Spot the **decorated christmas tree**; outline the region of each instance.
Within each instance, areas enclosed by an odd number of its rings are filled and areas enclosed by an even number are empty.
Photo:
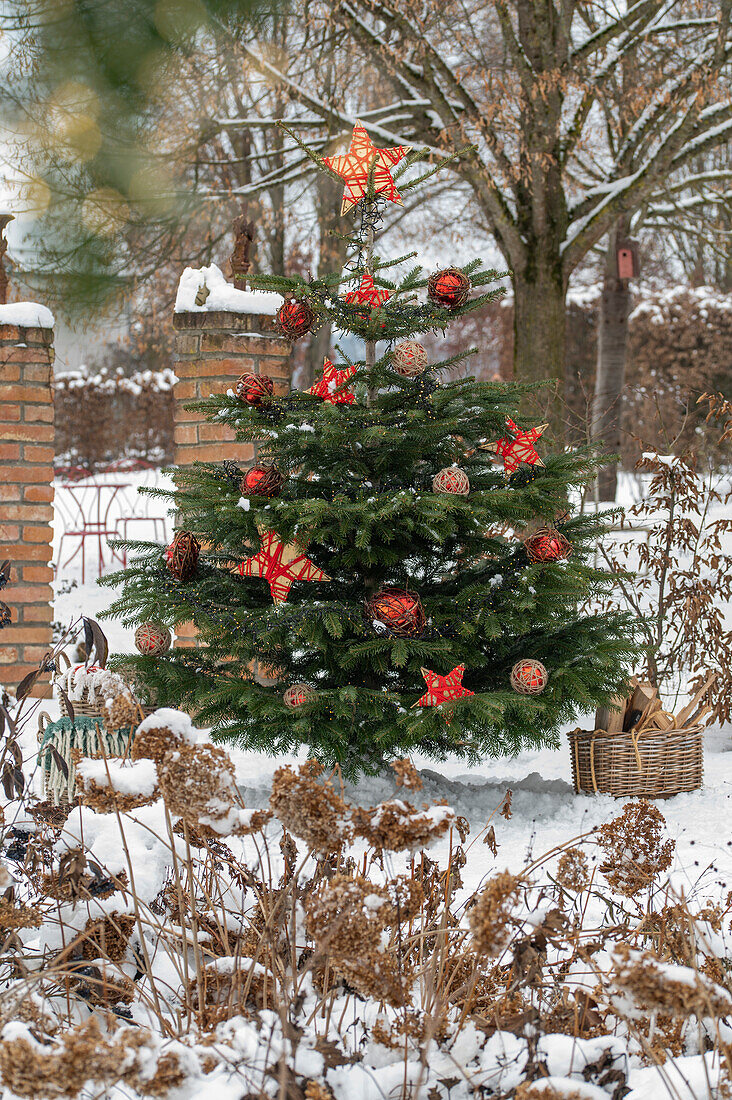
[[[306,746],[309,753],[352,774],[413,751],[439,757],[451,751],[473,759],[557,741],[557,728],[577,712],[606,702],[624,683],[625,663],[635,648],[631,624],[620,615],[587,612],[610,578],[589,563],[604,527],[601,516],[577,514],[577,503],[599,464],[591,449],[549,451],[547,425],[527,423],[524,385],[449,379],[449,368],[472,352],[432,361],[418,337],[443,332],[457,319],[497,296],[497,274],[476,262],[426,275],[410,256],[387,260],[376,251],[384,209],[436,171],[408,148],[377,149],[359,123],[347,154],[314,161],[344,181],[343,215],[355,220],[347,269],[310,280],[262,275],[249,277],[251,288],[279,291],[285,299],[277,318],[283,332],[295,341],[328,319],[336,331],[359,339],[363,357],[351,360],[337,341],[314,387],[274,397],[270,379],[250,374],[232,380],[232,390],[202,403],[210,419],[231,424],[241,442],[258,442],[258,463],[248,469],[202,462],[175,472],[176,537],[169,548],[134,542],[134,564],[106,581],[125,586],[109,613],[138,626],[134,676],[152,700],[189,709],[219,738],[276,754]],[[168,649],[169,629],[193,620],[199,632],[197,649]]]

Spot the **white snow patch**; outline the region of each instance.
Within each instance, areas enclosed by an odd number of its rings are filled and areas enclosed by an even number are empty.
[[[237,313],[275,315],[285,299],[277,293],[253,290],[244,292],[227,282],[217,265],[212,264],[208,267],[196,268],[186,268],[180,278],[175,305],[175,312],[202,312],[223,311]],[[205,284],[210,292],[203,305],[197,305],[195,299],[199,289]]]
[[[32,302],[20,302],[0,305],[0,324],[13,325],[20,327],[52,329],[55,323],[53,314],[46,306]]]
[[[87,780],[92,781],[99,787],[110,787],[118,793],[146,797],[151,796],[155,790],[157,782],[157,774],[155,761],[146,759],[130,762],[112,758],[102,759],[83,758],[77,766],[77,773]]]

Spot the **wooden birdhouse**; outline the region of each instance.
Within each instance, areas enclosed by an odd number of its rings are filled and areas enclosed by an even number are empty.
[[[616,250],[617,276],[622,280],[637,278],[640,273],[639,246],[638,241],[630,239],[622,239],[617,241]]]

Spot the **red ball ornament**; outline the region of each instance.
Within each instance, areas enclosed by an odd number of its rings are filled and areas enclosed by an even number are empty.
[[[434,492],[461,495],[468,495],[470,491],[470,484],[468,476],[460,467],[455,467],[443,468],[434,476],[432,486]]]
[[[134,639],[136,648],[142,655],[157,655],[167,651],[171,645],[171,634],[168,628],[161,624],[153,621],[142,623],[136,630]]]
[[[254,406],[260,405],[265,398],[272,396],[274,389],[272,379],[265,375],[255,375],[250,373],[243,375],[238,379],[235,392],[239,399]]]
[[[522,659],[513,666],[510,677],[511,685],[514,691],[520,694],[533,695],[541,693],[545,688],[548,682],[548,673],[546,668],[540,661],[532,659]]]
[[[426,616],[419,597],[404,590],[393,587],[384,587],[365,603],[365,615],[378,631],[397,637],[422,637],[426,627]]]
[[[286,336],[292,339],[297,339],[307,334],[312,328],[315,321],[314,311],[308,302],[295,299],[287,299],[279,309],[277,313],[277,319],[281,332]]]
[[[281,492],[284,482],[284,478],[276,465],[258,464],[251,467],[245,474],[240,483],[240,490],[243,496],[249,495],[270,498],[277,496]]]
[[[568,558],[572,552],[571,544],[561,533],[551,526],[545,526],[540,528],[524,540],[524,546],[530,561],[538,563],[545,562],[554,562]]]
[[[200,554],[200,543],[192,533],[181,530],[175,537],[173,541],[166,550],[164,556],[166,564],[171,574],[179,580],[185,582],[191,579],[195,572]]]
[[[458,308],[466,302],[471,288],[470,280],[462,271],[456,268],[448,268],[431,275],[428,281],[428,297],[434,302],[449,309]]]
[[[315,697],[315,691],[310,685],[302,683],[297,683],[289,687],[283,694],[283,700],[286,706],[291,709],[296,709],[312,701]]]

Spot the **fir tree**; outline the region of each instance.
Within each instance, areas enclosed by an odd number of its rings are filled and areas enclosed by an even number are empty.
[[[446,379],[446,371],[470,349],[407,377],[395,370],[395,343],[445,328],[457,318],[498,296],[497,274],[474,261],[461,270],[479,292],[457,307],[437,303],[421,266],[408,266],[412,256],[383,260],[375,249],[381,211],[388,200],[426,180],[435,167],[401,185],[420,157],[401,148],[380,159],[367,147],[368,176],[346,183],[355,211],[350,268],[311,280],[260,275],[249,279],[251,287],[278,291],[364,342],[364,358],[353,363],[338,345],[314,393],[294,392],[253,405],[228,394],[201,403],[211,419],[233,426],[241,442],[259,442],[259,462],[272,462],[285,480],[278,495],[241,494],[242,469],[206,463],[175,471],[177,528],[196,533],[205,547],[191,580],[173,578],[157,544],[128,544],[138,554],[130,568],[105,580],[125,587],[108,613],[134,625],[152,619],[172,627],[192,620],[200,631],[200,648],[132,658],[135,678],[155,701],[190,708],[219,738],[276,754],[306,746],[309,753],[350,773],[378,769],[385,760],[414,751],[438,757],[450,751],[473,759],[558,742],[557,729],[580,709],[593,708],[623,687],[626,661],[636,651],[631,622],[619,614],[581,612],[612,580],[589,562],[606,521],[594,514],[572,515],[566,510],[593,478],[599,459],[590,448],[552,454],[537,433],[516,470],[490,450],[500,440],[515,441],[515,419],[528,431],[520,406],[530,386]],[[264,554],[281,543],[306,556],[313,579],[297,579],[278,603],[263,572]],[[535,561],[520,537],[541,523],[560,528],[559,560]],[[519,694],[510,686],[513,665],[524,658],[541,661],[549,678],[541,694]],[[406,628],[381,614],[378,596],[385,589],[399,589],[422,603]],[[434,476],[455,466],[469,479],[469,493],[434,491]],[[439,705],[427,705],[426,692],[445,676],[453,697]],[[316,159],[322,170],[348,175],[346,158]],[[288,707],[282,694],[299,683],[295,704]]]

